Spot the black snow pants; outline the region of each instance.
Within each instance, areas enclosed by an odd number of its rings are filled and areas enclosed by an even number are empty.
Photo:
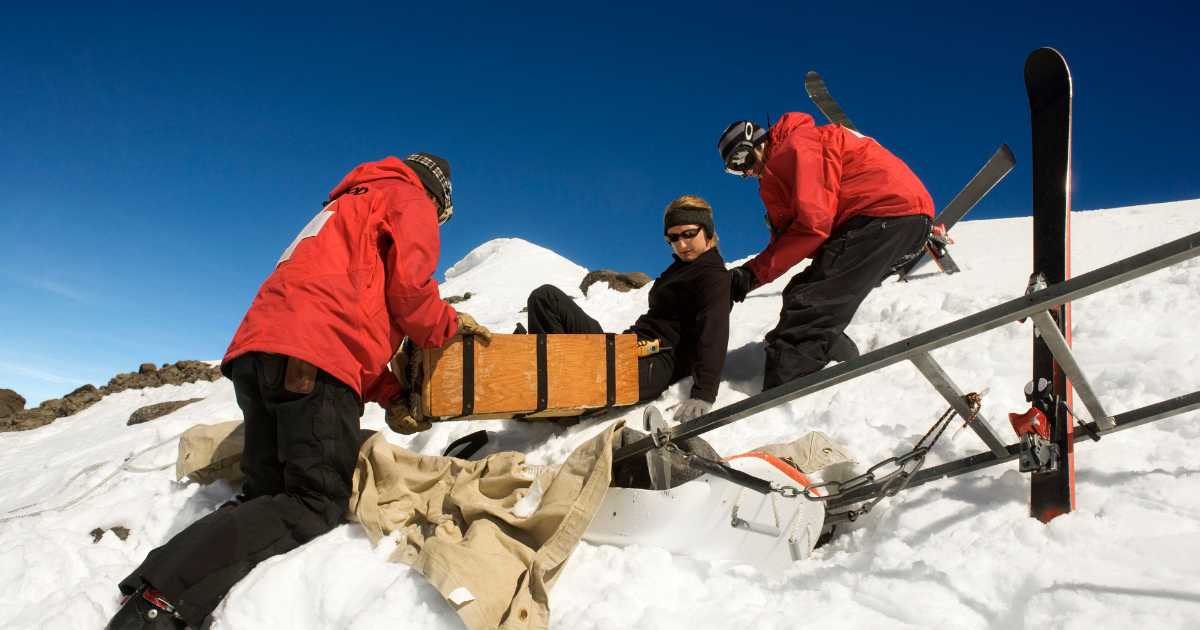
[[[839,227],[814,255],[812,264],[789,282],[783,292],[779,323],[766,337],[766,354],[763,389],[769,389],[820,370],[832,360],[846,361],[859,355],[858,347],[844,332],[858,308],[870,292],[899,264],[921,250],[930,234],[931,221],[925,214],[897,217],[853,217]]]
[[[533,334],[601,334],[605,332],[597,321],[591,317],[561,290],[552,285],[543,285],[532,292],[527,299],[528,321],[528,331]],[[652,355],[638,358],[639,387],[639,403],[654,400],[676,380],[672,378],[675,366],[675,358],[672,350],[665,350]]]
[[[243,502],[226,505],[192,524],[161,546],[150,552],[144,562],[119,584],[126,595],[145,583],[161,591],[191,627],[198,628],[227,592],[260,561],[290,551],[337,526],[346,512],[359,441],[358,428],[363,406],[354,390],[323,371],[293,359],[293,370],[309,367],[307,387],[300,378],[292,388],[311,391],[290,391],[285,384],[289,358],[283,355],[251,352],[235,359],[228,365],[238,404],[245,417],[245,444],[241,464],[246,475]]]

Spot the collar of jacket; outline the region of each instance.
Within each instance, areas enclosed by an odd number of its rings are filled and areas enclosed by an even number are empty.
[[[672,253],[672,257],[676,263],[683,264],[691,264],[701,262],[715,262],[719,263],[723,266],[724,262],[717,246],[714,246],[691,262],[684,261],[677,256],[676,254]]]

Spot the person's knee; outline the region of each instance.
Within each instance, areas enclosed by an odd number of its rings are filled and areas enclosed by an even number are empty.
[[[552,301],[562,295],[562,291],[555,286],[550,284],[545,284],[538,287],[531,292],[528,298],[529,303],[538,302],[547,302]]]

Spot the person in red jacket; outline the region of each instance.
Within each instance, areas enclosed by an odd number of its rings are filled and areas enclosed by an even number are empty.
[[[892,270],[918,254],[929,236],[934,207],[928,191],[906,164],[874,140],[838,125],[817,126],[809,114],[786,113],[767,130],[750,121],[735,121],[721,135],[717,146],[728,173],[759,179],[759,190],[771,234],[768,246],[747,263],[731,271],[731,297],[740,303],[751,290],[774,280],[806,258],[813,261],[784,288],[780,321],[767,336],[763,389],[769,389],[820,370],[832,360],[846,360],[859,356],[857,347],[844,332],[862,301]]]
[[[423,347],[439,347],[458,334],[491,334],[441,298],[434,274],[439,254],[439,226],[453,214],[449,164],[437,156],[418,152],[402,160],[393,157],[357,166],[333,189],[323,207],[284,252],[258,292],[234,336],[221,365],[224,375],[231,379],[245,422],[245,443],[241,464],[246,477],[240,497],[189,526],[155,551],[118,586],[129,597],[110,623],[109,629],[199,627],[232,586],[262,560],[286,552],[334,528],[346,511],[359,443],[359,420],[366,400],[388,405],[403,392],[386,366],[405,335]]]

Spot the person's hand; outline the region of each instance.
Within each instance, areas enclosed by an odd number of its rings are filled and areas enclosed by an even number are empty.
[[[474,318],[465,312],[458,311],[458,335],[476,335],[481,337],[486,341],[490,341],[492,335],[490,330],[477,322]]]
[[[414,413],[408,396],[401,396],[387,405],[385,412],[385,421],[388,427],[398,433],[407,435],[427,430],[432,427],[431,423],[423,418],[420,413]],[[411,398],[419,405],[419,399],[416,395]]]
[[[699,399],[690,398],[679,404],[674,413],[673,420],[678,423],[683,423],[706,414],[712,409],[713,403]]]
[[[755,275],[747,266],[741,266],[729,271],[730,281],[730,296],[733,302],[743,302],[748,292],[752,290],[757,282]]]

